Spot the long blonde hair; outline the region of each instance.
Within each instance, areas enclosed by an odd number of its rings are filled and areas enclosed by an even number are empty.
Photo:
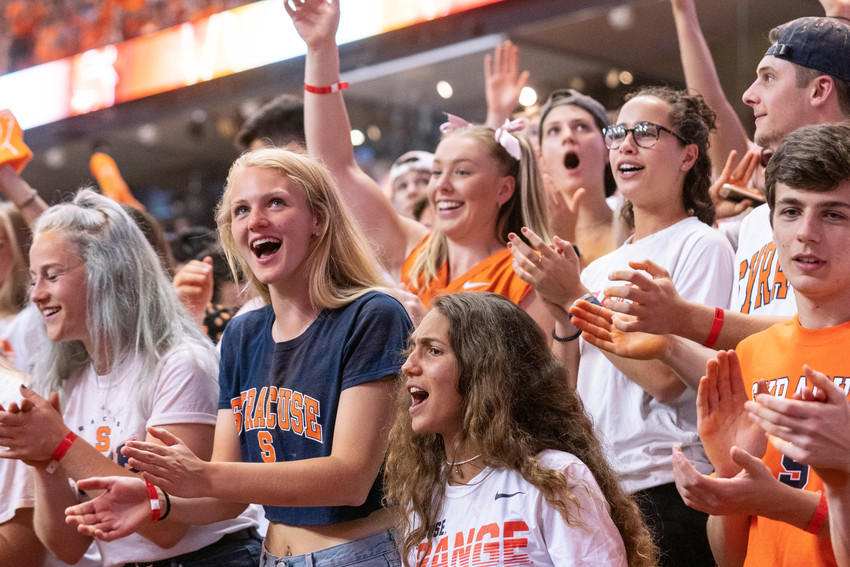
[[[520,144],[521,158],[518,160],[511,156],[495,139],[495,131],[489,127],[477,125],[470,125],[444,134],[443,139],[453,136],[469,136],[480,142],[499,163],[500,175],[511,176],[515,179],[515,190],[510,199],[501,206],[496,224],[492,229],[497,239],[501,242],[507,243],[509,233],[513,232],[520,235],[522,226],[528,226],[547,241],[551,238],[545,205],[545,194],[541,176],[533,150],[524,136],[518,133],[514,133]],[[412,286],[419,290],[426,288],[436,276],[447,257],[447,236],[440,231],[434,230],[427,238],[422,251],[413,262],[408,276]],[[482,230],[490,230],[490,227],[481,227]]]
[[[269,286],[258,280],[238,248],[232,234],[232,190],[236,177],[247,168],[261,168],[273,170],[300,188],[311,212],[320,222],[319,233],[311,242],[304,268],[309,275],[309,296],[314,308],[336,308],[347,304],[370,291],[378,289],[387,292],[387,284],[378,268],[378,262],[368,242],[359,229],[351,213],[339,196],[339,192],[326,168],[312,157],[281,148],[265,148],[243,153],[230,168],[224,193],[216,211],[216,219],[221,244],[236,281],[240,268],[268,305],[270,301]]]

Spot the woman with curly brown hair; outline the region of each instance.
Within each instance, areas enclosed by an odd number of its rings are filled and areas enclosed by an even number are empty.
[[[399,391],[396,422],[391,432],[385,483],[388,503],[402,532],[400,543],[406,565],[427,566],[453,563],[461,558],[469,565],[521,564],[562,565],[654,565],[655,549],[634,503],[621,489],[618,476],[610,469],[580,400],[569,387],[565,368],[549,350],[547,337],[528,315],[505,298],[489,293],[463,292],[434,298],[431,310],[411,337],[409,357],[402,369],[406,379]]]

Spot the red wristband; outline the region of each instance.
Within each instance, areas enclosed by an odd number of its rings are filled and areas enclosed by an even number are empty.
[[[718,338],[723,325],[724,317],[724,310],[716,306],[715,311],[714,318],[710,332],[705,342],[703,343],[705,347],[713,348]]]
[[[334,93],[339,91],[344,90],[349,88],[349,82],[338,82],[326,87],[313,86],[305,83],[304,87],[305,91],[315,94],[327,94]]]
[[[818,533],[827,517],[828,513],[828,505],[825,489],[820,492],[820,499],[816,510],[809,524],[804,531],[814,534]]]
[[[49,474],[54,474],[59,465],[59,461],[63,458],[71,446],[78,436],[74,432],[70,431],[69,432],[54,451],[51,457],[51,461],[46,468],[46,472]]]
[[[157,491],[156,487],[148,481],[145,481],[146,488],[148,492],[150,498],[151,514],[151,522],[155,522],[159,520],[161,512],[161,508]]]

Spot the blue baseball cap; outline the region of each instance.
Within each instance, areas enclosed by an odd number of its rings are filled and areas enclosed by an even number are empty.
[[[846,19],[831,17],[803,17],[788,22],[773,29],[770,36],[774,42],[768,49],[764,56],[773,56],[832,76],[850,84],[850,25]]]

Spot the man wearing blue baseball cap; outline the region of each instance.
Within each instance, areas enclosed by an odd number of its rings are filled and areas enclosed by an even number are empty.
[[[769,38],[772,44],[758,66],[758,77],[742,97],[744,102],[753,108],[756,128],[754,141],[762,147],[775,149],[786,135],[803,125],[821,123],[838,122],[850,118],[850,26],[845,19],[822,17],[803,17],[772,29]]]

